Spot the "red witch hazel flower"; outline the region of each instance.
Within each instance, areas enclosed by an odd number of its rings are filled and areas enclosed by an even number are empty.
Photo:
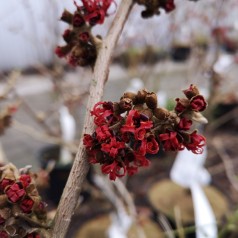
[[[8,198],[11,202],[15,203],[22,199],[25,195],[26,193],[24,189],[20,187],[20,185],[16,183],[15,183],[12,185],[6,190],[6,194]]]
[[[36,185],[34,180],[35,176],[30,172],[28,167],[18,170],[14,165],[10,163],[0,168],[0,194],[1,198],[0,217],[0,238],[6,238],[15,237],[17,233],[18,237],[32,238],[41,238],[40,234],[43,228],[48,224],[45,207],[37,190]],[[15,232],[8,232],[12,230]],[[17,213],[20,216],[16,216]]]
[[[101,41],[100,37],[96,37],[92,35],[91,31],[92,27],[98,24],[103,24],[105,19],[109,15],[108,11],[110,7],[113,3],[115,4],[114,0],[82,0],[82,5],[79,6],[75,1],[76,10],[73,14],[65,10],[61,16],[61,20],[69,24],[70,28],[65,30],[63,34],[63,38],[67,45],[61,46],[57,46],[55,50],[56,55],[61,58],[66,58],[68,63],[73,66],[94,66],[95,61],[97,56],[97,49],[101,46]]]
[[[177,104],[173,112],[162,108],[157,107],[157,97],[154,93],[150,93],[145,90],[141,90],[137,94],[129,93],[125,93],[121,98],[119,102],[98,102],[93,108],[90,115],[94,116],[94,122],[96,126],[95,132],[91,135],[85,133],[83,141],[87,151],[88,159],[91,164],[100,164],[102,172],[109,175],[110,180],[115,180],[116,178],[137,173],[139,168],[148,166],[151,162],[147,159],[147,155],[156,155],[160,149],[167,151],[178,151],[186,148],[196,154],[201,153],[205,144],[205,138],[201,135],[197,134],[197,131],[190,132],[193,122],[191,116],[201,110],[207,105],[205,101],[199,93],[197,88],[192,85],[189,89],[184,91],[187,98],[183,99],[177,99]]]

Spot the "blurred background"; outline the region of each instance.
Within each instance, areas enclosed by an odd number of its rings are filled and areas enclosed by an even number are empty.
[[[238,0],[205,0],[195,1],[175,0],[176,10],[167,14],[161,10],[161,15],[144,20],[139,16],[144,7],[134,6],[115,50],[110,70],[109,79],[105,88],[104,101],[118,101],[125,91],[137,91],[144,88],[157,93],[160,105],[172,110],[176,98],[181,96],[181,90],[188,88],[191,83],[197,85],[210,104],[205,114],[210,123],[203,128],[207,141],[207,152],[197,170],[204,168],[206,175],[198,173],[200,177],[209,176],[207,182],[201,183],[205,199],[208,203],[216,220],[216,228],[220,237],[238,237],[238,187],[237,172],[238,166],[237,149],[238,111],[237,107],[238,99]],[[44,199],[49,203],[49,216],[53,215],[69,172],[81,135],[91,75],[91,68],[75,68],[68,66],[64,59],[57,58],[54,53],[55,46],[63,44],[61,36],[68,25],[59,21],[64,8],[73,12],[75,8],[73,1],[39,0],[8,0],[0,4],[0,119],[4,117],[6,108],[13,105],[17,108],[12,119],[11,126],[5,130],[0,126],[0,158],[2,163],[13,162],[19,168],[31,164],[33,172],[39,172],[39,183]],[[95,181],[96,171],[90,170],[80,201],[81,205],[76,212],[74,221],[67,237],[91,238],[98,237],[196,237],[201,238],[210,236],[199,236],[194,224],[198,222],[196,209],[201,210],[204,204],[197,204],[191,187],[178,185],[171,175],[171,170],[175,165],[176,153],[161,153],[150,159],[152,165],[130,178],[112,185],[100,175]],[[103,26],[95,27],[94,32],[104,37],[113,19],[111,14]],[[193,169],[194,163],[182,163],[186,171]],[[135,217],[138,221],[135,225],[129,226]],[[190,154],[183,155],[195,160]]]

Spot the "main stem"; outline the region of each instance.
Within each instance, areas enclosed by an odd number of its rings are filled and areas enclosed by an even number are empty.
[[[94,124],[92,116],[90,115],[90,111],[95,104],[100,101],[103,95],[104,85],[108,77],[110,63],[112,54],[123,28],[133,4],[133,0],[122,0],[110,29],[106,38],[103,42],[96,61],[90,87],[90,94],[87,105],[87,110],[86,112],[83,133],[92,134],[94,130]],[[81,139],[75,159],[67,182],[62,195],[53,224],[51,236],[53,238],[64,238],[68,230],[72,217],[77,206],[78,201],[83,182],[89,169],[89,164],[87,160],[85,148],[83,144],[83,140]]]

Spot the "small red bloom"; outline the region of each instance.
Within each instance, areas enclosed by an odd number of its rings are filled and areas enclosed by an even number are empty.
[[[147,138],[146,151],[147,153],[152,154],[157,154],[159,150],[159,146],[157,141],[156,141],[154,136],[150,136]]]
[[[190,129],[191,125],[192,125],[192,121],[186,118],[181,118],[179,124],[178,125],[178,129],[181,130],[185,130],[185,131]]]
[[[146,133],[149,128],[150,130],[153,126],[153,122],[151,121],[142,122],[144,121],[140,122],[140,127],[135,130],[135,139],[138,140],[143,140]]]
[[[112,0],[102,0],[104,1],[98,0],[82,0],[83,5],[85,14],[84,13],[85,20],[89,22],[90,25],[101,24],[103,24],[105,17],[110,6],[114,1]]]
[[[55,54],[59,57],[61,58],[66,56],[65,52],[62,50],[62,47],[58,46],[55,48]]]
[[[145,136],[146,132],[146,130],[144,128],[140,127],[136,129],[135,132],[135,139],[138,140],[143,140]]]
[[[84,32],[79,34],[79,39],[84,42],[87,42],[89,40],[90,36],[88,32]]]
[[[198,95],[196,96],[195,96],[191,99],[190,104],[191,109],[195,111],[204,111],[206,109],[207,105],[207,103],[202,95]]]
[[[194,131],[194,132],[190,134],[190,142],[185,145],[187,149],[192,151],[193,153],[197,154],[201,154],[203,152],[203,148],[202,148],[206,143],[206,138],[204,136],[197,134],[197,131]]]
[[[6,187],[11,185],[15,182],[13,180],[7,179],[3,178],[5,179],[2,179],[1,183],[0,181],[0,190],[3,191],[4,191]]]
[[[9,235],[4,231],[0,231],[0,238],[9,238]]]
[[[100,142],[108,138],[112,137],[112,135],[110,131],[110,130],[107,125],[103,125],[103,126],[96,128],[96,137],[98,140]]]
[[[180,144],[177,138],[177,132],[169,132],[167,133],[161,134],[159,135],[159,139],[162,141],[163,145],[165,151],[176,151],[181,150],[183,146],[182,146],[181,142]]]
[[[130,110],[127,116],[126,120],[125,125],[122,126],[121,131],[122,133],[131,132],[129,133],[134,133],[135,131],[134,118],[138,118],[139,116],[139,114],[137,110]]]
[[[84,134],[83,143],[86,147],[87,148],[89,148],[93,146],[93,140],[92,136],[88,134]]]
[[[76,13],[73,17],[73,26],[76,27],[80,27],[84,25],[85,23],[85,22],[82,16],[81,15]]]
[[[28,174],[22,174],[19,179],[22,184],[24,188],[28,187],[31,182],[31,176]]]
[[[115,161],[111,164],[106,164],[102,165],[101,169],[104,174],[109,174],[110,181],[111,180],[115,180],[117,176],[118,177],[122,177],[124,176],[126,172],[126,168],[123,166],[119,166],[117,161]]]
[[[134,149],[137,153],[138,154],[145,156],[146,152],[146,140],[141,140],[143,141],[137,141],[137,143],[135,143]]]
[[[19,184],[15,183],[12,185],[8,188],[7,188],[6,192],[5,192],[8,198],[11,202],[16,203],[18,201],[22,199],[22,198],[26,193],[24,189],[20,188]]]
[[[95,116],[94,121],[97,126],[101,126],[107,124],[109,124],[117,120],[113,114],[113,106],[112,102],[98,102],[94,107],[92,111],[91,110],[91,115],[93,115]]]
[[[21,210],[25,213],[31,213],[33,205],[34,205],[34,201],[32,199],[28,198],[25,198],[21,201],[20,206]]]
[[[103,143],[101,148],[102,151],[108,153],[110,157],[115,158],[118,154],[119,150],[125,148],[125,144],[126,143],[117,141],[115,137],[112,137],[109,143]]]

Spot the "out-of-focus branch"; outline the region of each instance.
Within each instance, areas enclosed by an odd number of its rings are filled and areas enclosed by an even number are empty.
[[[0,94],[0,100],[3,99],[5,99],[9,93],[13,90],[16,83],[17,77],[18,79],[21,74],[21,72],[19,71],[12,71],[8,79],[6,87],[3,92],[4,93]]]
[[[12,126],[19,131],[20,131],[25,134],[27,134],[32,137],[41,141],[48,142],[46,143],[54,144],[66,147],[68,149],[73,153],[76,153],[77,151],[77,147],[75,144],[71,143],[65,143],[61,138],[57,137],[49,136],[48,134],[42,133],[32,127],[29,126],[21,123],[15,120],[14,119]]]
[[[237,192],[238,190],[238,180],[235,173],[234,168],[233,162],[232,161],[228,154],[226,152],[224,148],[223,144],[221,140],[217,138],[216,137],[213,141],[213,144],[216,149],[218,154],[221,158],[224,164],[225,170],[227,177],[232,185]]]
[[[109,71],[109,67],[111,59],[112,54],[125,23],[127,19],[129,13],[133,5],[133,0],[122,0],[110,29],[106,38],[103,42],[100,51],[99,49],[97,60],[95,64],[93,76],[91,80],[90,91],[90,95],[88,101],[83,132],[84,133],[92,134],[94,129],[94,124],[93,119],[91,116],[90,111],[93,105],[100,101],[103,95],[104,85],[107,80]],[[87,160],[85,148],[83,144],[83,140],[81,139],[76,157],[63,193],[59,204],[55,218],[54,223],[52,230],[52,238],[56,238],[65,237],[68,229],[71,222],[72,217],[76,208],[81,189],[83,183],[89,168],[89,164]]]

